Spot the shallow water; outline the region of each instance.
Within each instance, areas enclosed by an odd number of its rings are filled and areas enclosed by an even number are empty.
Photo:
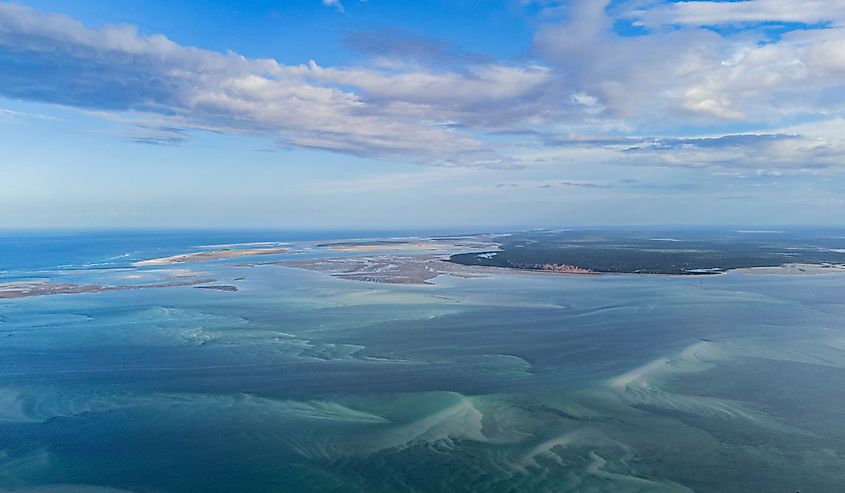
[[[269,492],[288,491],[634,491],[838,491],[845,482],[845,425],[840,418],[845,402],[845,276],[724,276],[707,277],[498,275],[476,279],[439,278],[434,286],[400,286],[341,280],[323,274],[271,266],[239,268],[234,261],[189,266],[225,280],[244,275],[237,293],[179,287],[0,300],[0,490],[31,491]],[[66,274],[57,269],[108,262],[124,268],[133,259],[178,253],[187,246],[222,242],[188,235],[169,239],[166,247],[140,246],[131,238],[78,238],[73,261],[62,261],[58,252],[31,262],[22,253],[2,266],[8,278],[48,277],[98,281],[104,272]]]

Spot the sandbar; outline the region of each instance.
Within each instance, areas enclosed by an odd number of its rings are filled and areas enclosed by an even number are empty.
[[[162,266],[181,263],[213,261],[222,259],[235,258],[247,256],[291,253],[292,250],[285,248],[254,248],[252,249],[225,249],[197,252],[180,254],[167,257],[158,258],[134,262],[133,265],[137,267],[156,266]]]
[[[327,273],[335,277],[350,280],[394,284],[431,284],[430,280],[441,275],[447,275],[466,278],[481,277],[489,273],[490,269],[461,265],[447,262],[439,255],[389,255],[362,257],[346,257],[297,261],[272,262],[259,265],[275,265]]]
[[[215,279],[190,279],[192,280],[174,281],[150,284],[140,284],[112,286],[93,284],[58,283],[47,281],[20,281],[0,283],[0,299],[11,299],[64,294],[76,294],[156,288],[200,285],[215,282]]]

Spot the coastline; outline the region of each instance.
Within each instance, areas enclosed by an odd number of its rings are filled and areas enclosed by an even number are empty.
[[[188,253],[179,254],[171,256],[151,259],[133,262],[132,265],[136,267],[159,266],[165,266],[174,264],[209,261],[250,256],[292,253],[293,250],[286,248],[264,248],[242,249],[229,249],[225,249]]]
[[[684,277],[702,277],[728,274],[782,276],[828,275],[845,273],[845,264],[836,262],[791,262],[770,266],[723,268],[691,268],[684,272],[601,271],[572,264],[528,262],[511,265],[488,265],[454,261],[455,255],[474,256],[487,260],[504,247],[487,235],[472,235],[448,240],[418,237],[388,238],[334,241],[326,243],[306,242],[290,248],[273,242],[214,245],[218,249],[185,253],[133,262],[130,267],[118,269],[122,274],[116,284],[110,279],[94,279],[86,283],[71,283],[58,280],[23,280],[0,282],[0,300],[64,294],[77,294],[148,288],[186,286],[223,292],[238,292],[238,287],[230,284],[208,285],[217,281],[209,273],[171,268],[167,277],[149,278],[160,270],[143,268],[170,266],[187,263],[199,263],[244,257],[303,252],[332,252],[333,256],[304,259],[226,264],[237,269],[271,265],[319,272],[340,279],[381,284],[432,285],[439,276],[474,278],[508,274],[597,276],[622,275]],[[148,280],[147,284],[123,285],[120,280]],[[76,271],[59,271],[65,275]],[[235,280],[246,279],[243,275]]]
[[[197,287],[206,283],[216,282],[216,279],[204,278],[181,281],[174,281],[150,284],[116,285],[59,283],[48,281],[24,281],[0,283],[0,300],[14,299],[65,294],[77,294],[133,290],[170,287],[191,286]]]

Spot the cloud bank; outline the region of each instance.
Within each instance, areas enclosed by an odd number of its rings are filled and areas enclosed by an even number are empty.
[[[537,9],[535,41],[527,58],[508,62],[465,52],[444,43],[389,32],[357,34],[349,39],[351,47],[372,56],[370,62],[355,66],[289,65],[177,44],[163,35],[142,35],[130,24],[92,28],[66,16],[38,11],[21,5],[0,3],[0,97],[58,104],[88,110],[132,125],[136,142],[177,145],[193,130],[271,137],[282,147],[314,148],[385,160],[451,166],[519,167],[582,156],[602,162],[660,166],[720,167],[799,172],[842,168],[845,155],[843,116],[845,105],[845,2],[754,0],[726,2],[593,1],[557,2],[522,2]],[[340,8],[340,2],[322,2]]]

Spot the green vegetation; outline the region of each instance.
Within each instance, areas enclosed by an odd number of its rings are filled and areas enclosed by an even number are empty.
[[[779,232],[674,231],[624,232],[610,232],[594,230],[576,230],[572,231],[537,231],[513,234],[499,239],[503,250],[499,252],[478,252],[453,255],[449,261],[461,264],[530,269],[555,270],[561,266],[569,266],[605,273],[696,274],[712,274],[738,268],[778,266],[791,263],[822,264],[828,263],[837,264],[845,263],[845,239],[842,234],[821,231]]]

